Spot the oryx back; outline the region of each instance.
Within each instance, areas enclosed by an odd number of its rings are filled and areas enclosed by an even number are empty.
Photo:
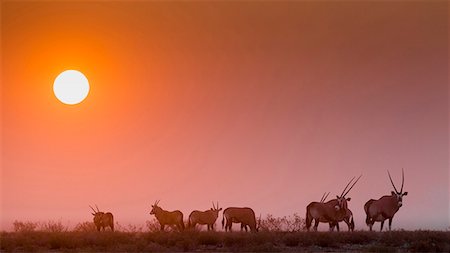
[[[257,231],[257,225],[255,213],[252,208],[244,207],[228,207],[230,208],[226,208],[223,212],[223,219],[222,224],[224,224],[224,220],[226,220],[226,224],[225,229],[226,231],[229,230],[231,231],[231,227],[233,222],[237,223],[241,223],[244,226],[248,225],[253,233]]]
[[[335,225],[339,232],[339,222],[345,220],[348,213],[348,206],[347,202],[351,200],[351,198],[347,198],[346,196],[359,180],[362,175],[353,182],[355,178],[353,177],[346,186],[340,195],[336,195],[336,199],[329,200],[328,202],[324,202],[328,194],[322,196],[321,202],[311,202],[306,208],[306,227],[308,232],[312,224],[312,221],[315,221],[314,229],[316,232],[319,222],[329,223],[331,231]],[[350,230],[350,224],[349,227]]]
[[[195,227],[196,224],[205,225],[209,225],[207,226],[213,225],[216,221],[218,217],[218,213],[211,210],[202,211],[194,210],[189,216],[189,227]]]
[[[159,201],[157,201],[152,207],[150,214],[154,214],[161,226],[161,230],[163,231],[165,226],[168,225],[175,225],[180,230],[178,231],[183,231],[185,227],[184,225],[182,212],[178,210],[172,211],[167,211],[158,206],[157,205]]]
[[[402,205],[403,203],[403,197],[409,193],[407,192],[403,192],[404,180],[404,172],[402,168],[402,184],[399,192],[397,189],[388,170],[387,172],[391,183],[395,191],[391,191],[391,195],[387,195],[383,196],[377,200],[371,199],[365,203],[364,208],[366,215],[366,223],[369,227],[372,231],[372,227],[375,222],[381,222],[380,231],[382,231],[385,220],[389,220],[389,230],[391,230],[392,219]]]
[[[332,222],[338,222],[339,218],[343,219],[345,212],[345,210],[337,210],[338,203],[338,199],[333,199],[325,203],[319,202],[312,202],[307,206],[306,223],[308,229],[310,227],[313,220],[317,220],[319,222],[323,222],[327,223]],[[344,212],[344,214],[340,213]]]
[[[219,203],[214,204],[214,202],[212,203],[212,207],[210,210],[202,211],[194,210],[189,216],[188,223],[188,227],[194,227],[197,225],[195,224],[207,225],[208,230],[212,230],[214,229],[214,225],[218,217],[219,213],[222,209],[223,208],[219,208]]]
[[[98,231],[104,230],[108,227],[110,227],[111,230],[114,231],[114,221],[113,214],[110,212],[105,212],[107,213],[102,212],[101,213],[96,205],[97,210],[91,207],[91,209],[95,212],[91,214],[94,216],[93,219],[95,225]]]

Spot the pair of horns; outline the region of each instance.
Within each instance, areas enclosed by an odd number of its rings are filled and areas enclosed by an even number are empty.
[[[320,201],[320,202],[324,202],[330,193],[330,192],[327,193],[325,192],[322,197]]]
[[[212,202],[213,208],[214,209],[216,210],[219,209],[219,203],[217,200],[217,204],[215,207],[214,202]]]
[[[389,172],[389,170],[387,170],[389,178],[394,189],[397,194],[401,194],[403,192],[404,180],[404,171],[402,167],[402,181],[401,190],[399,191],[398,192],[393,181]]]
[[[154,206],[157,206],[159,204],[160,200],[156,200],[154,204]]]
[[[341,196],[341,198],[346,196],[349,192],[354,186],[362,176],[362,173],[347,191],[348,186],[352,183],[352,182],[355,178],[354,176],[346,186],[341,194],[340,198]]]
[[[92,206],[89,205],[89,206],[94,212],[95,215],[96,213],[100,212],[96,204],[95,203],[95,207],[97,208],[97,212]]]

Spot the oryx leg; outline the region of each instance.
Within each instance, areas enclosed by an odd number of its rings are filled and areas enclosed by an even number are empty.
[[[160,224],[160,230],[163,231],[164,231],[165,225],[166,224]]]
[[[232,227],[232,223],[231,219],[229,219],[231,220],[227,219],[225,227],[225,231],[230,231],[231,232]]]
[[[391,231],[391,226],[393,218],[390,218],[389,221],[389,231]]]
[[[351,231],[351,223],[349,219],[344,219],[344,221],[348,227],[348,231]]]
[[[381,221],[380,232],[384,229],[383,228],[385,220],[383,220]]]
[[[315,219],[314,221],[315,221],[314,227],[314,231],[318,231],[317,230],[319,223],[319,219]]]
[[[336,227],[338,233],[340,230],[339,226],[339,222],[337,222],[335,223]]]

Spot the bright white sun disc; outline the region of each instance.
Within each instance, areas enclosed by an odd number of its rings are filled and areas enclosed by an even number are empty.
[[[80,72],[76,70],[66,70],[59,74],[56,78],[54,82],[53,89],[55,95],[62,103],[71,105],[80,103],[86,98],[89,92],[89,83],[86,77]]]

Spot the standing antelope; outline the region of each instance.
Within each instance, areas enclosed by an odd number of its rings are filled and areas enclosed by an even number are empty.
[[[207,230],[214,230],[214,225],[218,217],[219,212],[223,209],[219,208],[219,204],[217,201],[217,206],[215,206],[212,202],[213,207],[209,210],[203,211],[193,210],[189,216],[188,223],[188,227],[194,227],[197,225],[195,224],[207,225]]]
[[[172,211],[167,211],[158,206],[159,201],[160,200],[156,201],[154,205],[152,205],[152,209],[150,213],[151,214],[155,215],[156,218],[160,224],[161,228],[161,231],[165,231],[164,230],[165,225],[176,225],[179,231],[183,231],[185,227],[184,225],[182,212],[178,210]]]
[[[388,174],[389,178],[392,185],[395,191],[391,191],[391,195],[386,195],[377,200],[371,199],[365,203],[364,208],[366,215],[366,223],[372,232],[372,227],[374,223],[378,221],[381,222],[380,231],[382,231],[385,220],[388,219],[389,221],[389,230],[391,230],[392,219],[396,213],[402,205],[402,198],[408,194],[408,192],[403,192],[404,180],[404,172],[402,168],[402,183],[400,191],[397,190],[388,170]]]
[[[231,207],[227,208],[223,211],[222,228],[225,226],[225,231],[231,231],[232,225],[232,223],[241,223],[241,231],[244,227],[247,231],[247,224],[250,228],[251,232],[257,232],[258,230],[256,219],[254,211],[250,208],[246,207],[241,208],[239,207]],[[225,225],[225,221],[226,219],[226,223]]]
[[[337,222],[339,222],[343,221],[347,224],[348,228],[348,231],[353,231],[355,226],[352,212],[351,210],[347,208],[346,212],[343,216],[339,217],[338,216]],[[330,192],[326,193],[324,193],[321,199],[320,203],[324,203]],[[329,222],[330,229],[332,231],[333,231],[336,224],[332,222]],[[326,219],[320,219],[320,222],[324,222],[324,223],[328,222]]]
[[[351,187],[347,190],[348,186],[349,186],[355,178],[354,176],[346,186],[340,196],[336,196],[336,199],[333,199],[327,202],[314,202],[310,203],[307,207],[306,218],[306,225],[308,232],[310,228],[313,220],[315,221],[314,229],[316,232],[319,222],[325,222],[330,224],[330,229],[335,226],[339,232],[339,220],[343,219],[346,215],[348,208],[347,202],[351,200],[351,198],[346,198],[346,196],[349,192],[355,185],[361,177],[360,175],[357,180],[353,183]]]
[[[97,209],[96,211],[92,206],[89,206],[93,211],[92,215],[94,216],[93,220],[95,225],[97,229],[97,231],[101,231],[102,228],[104,232],[106,228],[106,227],[110,227],[113,232],[114,230],[114,225],[113,214],[109,212],[105,213],[104,212],[100,212],[97,206],[98,205],[95,205]]]

